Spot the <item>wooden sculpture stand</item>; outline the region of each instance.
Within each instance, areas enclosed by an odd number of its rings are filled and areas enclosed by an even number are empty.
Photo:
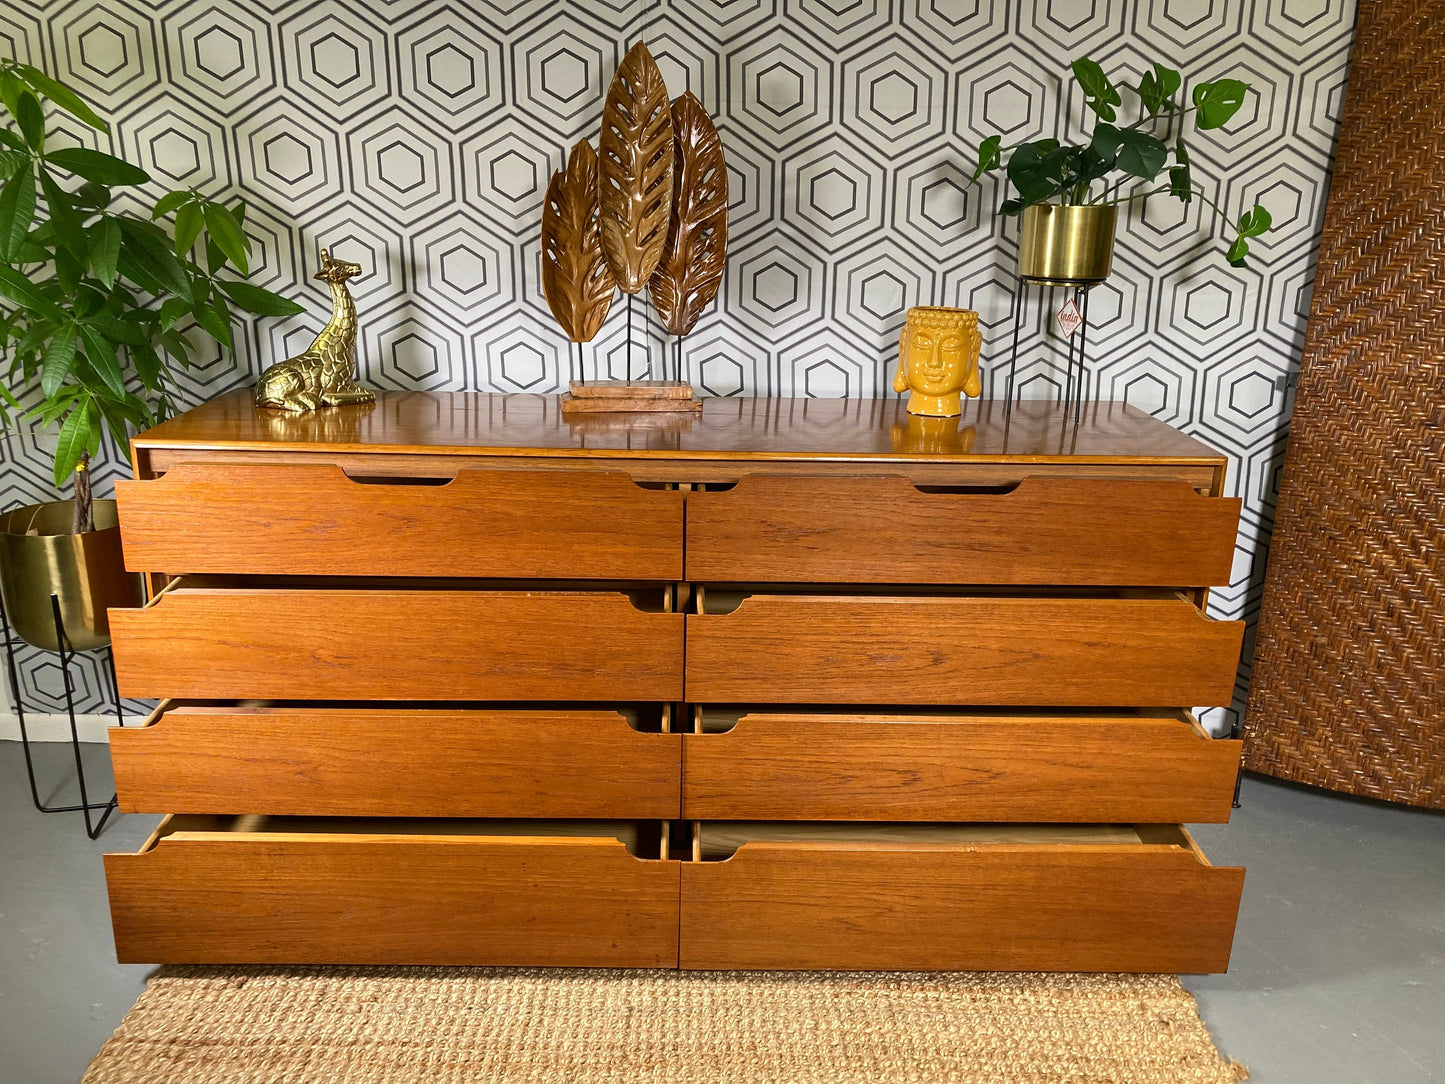
[[[1123,403],[1089,403],[1081,426],[1053,403],[970,403],[953,446],[932,434],[921,450],[900,400],[711,399],[683,431],[626,433],[562,419],[555,396],[383,392],[375,407],[278,418],[239,391],[137,437],[134,480],[116,486],[128,564],[153,575],[150,603],[110,614],[121,693],[165,699],[144,727],[114,732],[113,756],[122,809],[172,814],[138,853],[105,856],[117,952],[122,961],[746,968],[983,969],[1208,972],[1227,968],[1244,870],[1212,866],[1180,824],[1228,820],[1240,744],[1207,736],[1188,708],[1231,700],[1243,626],[1205,617],[1206,586],[1228,581],[1240,502],[1224,496],[1225,458]]]
[[[608,381],[570,381],[570,391],[560,397],[561,409],[566,414],[647,412],[698,413],[702,411],[702,401],[694,398],[691,384],[661,380],[640,380],[634,381],[612,380]]]

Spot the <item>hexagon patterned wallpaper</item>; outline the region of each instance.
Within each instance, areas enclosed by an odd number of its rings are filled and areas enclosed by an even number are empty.
[[[158,0],[8,0],[0,14],[0,48],[72,82],[115,121],[109,149],[142,163],[161,184],[247,198],[261,283],[307,301],[307,316],[249,327],[232,354],[211,353],[184,378],[194,401],[252,381],[263,366],[300,348],[327,317],[326,297],[306,276],[323,244],[369,268],[355,288],[363,319],[362,378],[373,387],[558,391],[569,353],[539,291],[537,234],[545,182],[575,139],[595,135],[603,94],[627,43],[648,40],[674,94],[690,89],[715,113],[730,163],[732,255],[724,291],[684,345],[687,368],[707,395],[888,396],[898,329],[910,304],[969,305],[981,313],[988,386],[996,389],[1009,318],[1017,224],[993,216],[999,192],[966,181],[980,135],[1000,130],[1009,142],[1080,127],[1080,99],[1060,80],[1072,58],[1087,54],[1130,79],[1155,58],[1202,79],[1236,72],[1254,87],[1230,130],[1196,138],[1195,160],[1231,210],[1259,198],[1277,222],[1245,271],[1224,266],[1216,226],[1164,200],[1137,205],[1121,228],[1114,277],[1092,298],[1091,373],[1098,396],[1127,400],[1227,451],[1245,511],[1233,583],[1212,595],[1218,615],[1255,615],[1288,420],[1288,377],[1297,365],[1352,36],[1354,0],[600,0],[584,6],[529,0]],[[0,485],[7,505],[51,496],[42,437],[23,429],[0,433]],[[1025,330],[1022,394],[1058,394],[1062,346],[1040,313]],[[59,672],[38,653],[23,666],[27,697],[59,708]],[[587,357],[601,371],[622,363],[622,304]],[[86,708],[97,708],[101,676],[88,661],[80,691]],[[103,485],[126,470],[111,449],[96,473]],[[649,325],[652,357],[661,354],[661,329]]]

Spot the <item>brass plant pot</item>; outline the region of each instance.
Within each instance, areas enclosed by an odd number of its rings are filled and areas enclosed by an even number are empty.
[[[1117,213],[1116,205],[1081,205],[1069,206],[1045,203],[1027,206],[1022,213],[1019,259],[1019,276],[1030,281],[1055,285],[1090,284],[1104,281],[1110,274]]]
[[[48,650],[59,649],[50,595],[57,595],[66,635],[75,650],[90,650],[110,644],[107,608],[140,606],[143,601],[142,575],[125,571],[115,501],[95,500],[92,507],[96,530],[78,535],[72,532],[73,503],[65,500],[15,508],[0,515],[0,591],[11,628],[29,644]]]

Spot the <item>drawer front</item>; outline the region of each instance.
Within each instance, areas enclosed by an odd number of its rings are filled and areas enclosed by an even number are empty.
[[[932,583],[1201,587],[1229,583],[1241,501],[1237,499],[1204,497],[1180,479],[1028,477],[1004,493],[924,493],[903,476],[851,477],[746,474],[732,490],[690,494],[687,499],[686,578],[704,582]]]
[[[683,863],[680,966],[701,969],[916,969],[1172,972],[1207,973],[1227,970],[1244,870],[1211,867],[1190,843],[1171,845],[938,845],[913,849],[883,844],[805,843],[748,843],[727,860]]]
[[[369,484],[355,481],[338,465],[254,465],[178,463],[160,479],[117,482],[116,491],[127,567],[144,571],[240,574],[678,580],[682,574],[683,500],[680,492],[642,489],[618,471],[556,471],[464,468],[445,484]]]
[[[694,820],[809,820],[1218,823],[1228,822],[1241,742],[1211,739],[1184,718],[990,717],[898,717],[892,721],[864,715],[747,714],[730,731],[684,735],[683,817]]]
[[[1184,599],[1052,598],[890,598],[753,595],[730,614],[687,614],[687,700],[700,703],[924,704],[1102,707],[1223,705],[1231,701],[1244,624],[1210,620]]]
[[[641,612],[621,593],[196,588],[172,590],[144,609],[110,611],[115,663],[123,696],[208,699],[521,700],[668,701],[682,699],[683,618],[681,614]]]
[[[144,728],[118,728],[111,734],[111,752],[121,810],[143,812],[405,817],[619,818],[669,820],[679,816],[681,735],[638,732],[616,711],[446,710],[327,707],[252,707],[172,706]]]
[[[405,964],[644,967],[676,967],[678,862],[635,859],[617,839],[264,835],[242,838],[201,833],[163,838],[141,854],[107,854],[105,863],[118,961],[154,963]]]

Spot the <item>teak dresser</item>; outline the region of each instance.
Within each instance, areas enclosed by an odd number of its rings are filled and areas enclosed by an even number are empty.
[[[259,411],[237,391],[145,433],[134,441],[135,479],[116,485],[127,565],[152,575],[148,605],[110,613],[122,694],[163,700],[144,725],[111,734],[122,809],[171,814],[139,853],[105,857],[117,950],[121,961],[557,965],[648,967],[1218,971],[1227,968],[1244,870],[1212,866],[1180,824],[1229,819],[1240,744],[1208,737],[1190,710],[1231,701],[1243,625],[1204,616],[1205,589],[1229,581],[1240,501],[1222,496],[1225,458],[1130,406],[1092,403],[1080,425],[1054,404],[969,403],[961,420],[910,419],[899,400],[710,399],[695,417],[563,419],[554,396],[412,393],[297,417]]]

